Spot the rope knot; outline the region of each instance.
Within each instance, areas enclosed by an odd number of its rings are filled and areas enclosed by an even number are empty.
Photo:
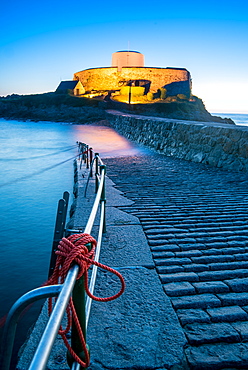
[[[58,246],[58,250],[54,253],[57,255],[56,263],[53,275],[49,281],[50,284],[56,284],[60,281],[62,284],[66,277],[69,270],[75,262],[79,267],[79,272],[77,278],[78,279],[88,270],[92,263],[94,259],[94,255],[97,242],[91,235],[84,233],[80,234],[76,234],[72,235],[67,238],[62,238]]]

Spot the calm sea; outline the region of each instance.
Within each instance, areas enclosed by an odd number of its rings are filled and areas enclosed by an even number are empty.
[[[0,239],[1,247],[0,270],[0,326],[4,316],[8,311],[13,303],[23,294],[30,290],[40,286],[47,278],[57,205],[59,199],[65,190],[72,192],[73,182],[73,159],[77,154],[76,141],[82,141],[88,144],[103,157],[142,154],[142,149],[135,146],[109,128],[95,125],[75,125],[47,122],[31,122],[9,121],[0,119],[0,167],[1,171],[0,186],[1,197],[0,208]],[[16,349],[24,341],[28,327],[34,322],[41,306],[36,304],[26,313],[19,326]],[[248,125],[248,115],[220,114],[219,115],[232,118],[237,124]]]
[[[238,125],[248,126],[248,114],[240,114],[222,113],[212,113],[212,115],[219,116],[223,118],[230,118]]]

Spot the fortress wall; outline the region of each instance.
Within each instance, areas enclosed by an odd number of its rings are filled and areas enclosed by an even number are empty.
[[[200,122],[188,121],[129,115],[125,115],[117,112],[109,112],[108,117],[113,127],[121,134],[129,139],[142,144],[163,154],[190,161],[202,163],[229,170],[240,171],[248,171],[248,127],[231,125],[212,122]]]
[[[80,80],[86,91],[97,90],[114,90],[119,88],[118,85],[118,81],[119,81],[118,77],[119,73],[117,72],[117,68],[113,67],[109,67],[111,68],[100,68],[88,69],[74,74],[74,80],[76,79]]]
[[[138,67],[125,67],[121,69],[121,72],[118,72],[117,68],[113,67],[109,67],[105,68],[100,68],[88,69],[74,74],[74,80],[76,79],[80,80],[86,91],[97,90],[115,90],[120,89],[119,81],[123,80],[127,81],[131,79],[146,79],[152,81],[150,91],[155,92],[161,87],[165,85],[173,82],[184,81],[190,81],[190,73],[185,69],[160,68]]]

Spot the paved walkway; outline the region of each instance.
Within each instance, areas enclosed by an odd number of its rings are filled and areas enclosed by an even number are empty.
[[[147,239],[165,295],[169,297],[188,341],[185,352],[189,365],[191,369],[248,369],[248,178],[247,174],[223,171],[202,165],[166,157],[156,154],[146,156],[106,159],[107,173],[116,185],[116,189],[122,191],[127,199],[134,201],[130,205],[118,207],[119,209],[139,218]]]

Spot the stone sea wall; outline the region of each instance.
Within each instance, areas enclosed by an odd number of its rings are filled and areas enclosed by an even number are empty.
[[[248,127],[211,122],[201,122],[140,116],[136,116],[119,112],[108,111],[108,119],[113,127],[121,134],[131,140],[140,143],[165,155],[195,162],[198,162],[225,169],[237,171],[248,171]]]

